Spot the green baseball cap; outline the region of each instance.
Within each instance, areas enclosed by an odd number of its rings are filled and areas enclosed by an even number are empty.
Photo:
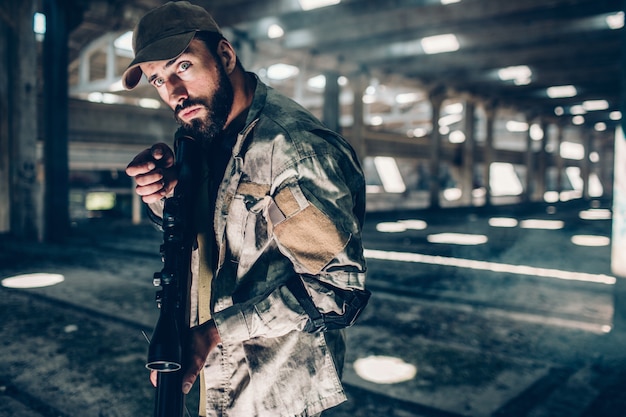
[[[136,56],[129,65],[122,76],[123,87],[129,90],[139,84],[142,74],[139,64],[147,62],[173,59],[184,52],[193,38],[196,32],[203,31],[222,33],[219,27],[210,14],[203,8],[192,4],[187,1],[178,1],[167,3],[150,11],[140,20],[133,33],[133,49]]]

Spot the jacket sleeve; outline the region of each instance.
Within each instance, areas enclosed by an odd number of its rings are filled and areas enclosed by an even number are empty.
[[[222,339],[240,341],[259,336],[275,337],[294,330],[314,332],[351,326],[366,304],[369,294],[365,288],[366,267],[361,239],[361,229],[364,215],[365,187],[363,176],[355,157],[332,147],[326,152],[313,152],[284,167],[274,181],[264,215],[271,238],[282,256],[290,261],[293,276],[269,293],[241,305],[236,305],[214,315]]]

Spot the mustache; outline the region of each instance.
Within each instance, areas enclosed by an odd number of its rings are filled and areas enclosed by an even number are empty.
[[[200,105],[208,108],[209,107],[205,101],[201,99],[186,99],[180,104],[175,107],[174,112],[174,113],[177,119],[181,111],[182,111],[192,106],[196,105]]]

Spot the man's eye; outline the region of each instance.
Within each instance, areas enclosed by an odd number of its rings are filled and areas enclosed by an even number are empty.
[[[188,62],[185,61],[180,63],[179,68],[180,71],[184,71],[188,69],[189,68],[191,64]]]
[[[164,79],[160,77],[155,79],[154,78],[153,84],[156,86],[154,87],[159,87],[163,85],[164,83]]]

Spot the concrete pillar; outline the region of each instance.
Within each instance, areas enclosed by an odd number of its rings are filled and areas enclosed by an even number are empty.
[[[533,194],[535,190],[535,179],[536,175],[534,163],[533,159],[534,159],[532,140],[530,132],[530,127],[533,121],[533,116],[527,116],[527,121],[529,128],[526,134],[526,149],[525,156],[526,176],[526,180],[524,190],[522,194],[522,201],[527,203],[533,200]]]
[[[602,145],[599,151],[599,174],[603,188],[603,196],[613,196],[613,176],[614,156],[613,154],[614,138],[605,138],[606,140],[602,141]]]
[[[10,187],[11,179],[11,154],[10,139],[11,123],[13,119],[9,113],[12,107],[10,100],[10,85],[9,80],[12,78],[9,73],[12,67],[8,66],[5,71],[0,71],[0,233],[5,233],[10,231],[11,205],[10,203],[11,199]],[[5,21],[0,14],[0,62],[12,62],[10,51],[10,45],[13,44],[12,39],[12,29],[9,25],[8,19]]]
[[[461,188],[462,192],[461,199],[462,205],[471,206],[473,201],[472,192],[474,187],[475,149],[475,103],[468,99],[465,103],[464,128],[465,139],[462,150],[463,154],[462,163]]]
[[[591,170],[590,152],[591,152],[592,141],[591,132],[588,130],[583,130],[583,136],[582,141],[584,149],[584,157],[581,163],[580,169],[580,173],[583,185],[582,195],[583,199],[588,200],[590,199],[589,188],[589,182]]]
[[[324,92],[324,103],[322,111],[322,122],[330,129],[339,133],[341,132],[340,119],[341,112],[339,100],[340,90],[338,82],[339,73],[333,71],[325,71],[324,75],[326,80]]]
[[[490,168],[493,161],[494,147],[493,149],[494,137],[494,129],[496,110],[495,103],[485,103],[484,108],[486,116],[486,134],[485,145],[483,149],[483,160],[484,164],[483,168],[483,172],[485,191],[485,205],[490,206],[493,202],[490,181]]]
[[[132,224],[140,224],[142,219],[142,212],[144,208],[144,205],[139,195],[136,194],[135,189],[135,183],[133,179],[133,185],[131,190],[132,206]]]
[[[557,126],[557,137],[556,150],[554,156],[555,163],[557,172],[556,181],[556,190],[559,195],[559,200],[563,189],[564,160],[561,154],[561,147],[563,140],[563,126],[561,122]]]
[[[540,121],[540,127],[543,133],[542,137],[540,141],[540,147],[537,159],[537,170],[536,185],[535,196],[541,201],[543,201],[546,190],[547,157],[546,146],[548,139],[548,126],[545,120],[542,118]]]
[[[614,288],[614,333],[622,336],[626,334],[626,260],[624,256],[626,249],[626,141],[624,137],[624,131],[626,131],[626,121],[623,116],[614,141],[614,174],[613,197],[613,227],[611,243],[611,269],[618,279]],[[622,63],[621,82],[622,88],[626,90],[626,33],[622,32]],[[626,115],[626,94],[622,94],[621,110],[622,115]],[[623,9],[626,8],[626,0],[622,1]]]
[[[439,200],[440,188],[439,175],[441,159],[441,136],[439,130],[439,122],[441,106],[445,98],[445,91],[441,88],[435,88],[429,92],[429,97],[432,109],[431,124],[432,122],[432,130],[430,136],[430,192],[430,208],[436,208],[440,207],[440,198]]]
[[[44,8],[47,31],[45,37],[43,52],[44,84],[44,103],[45,121],[44,130],[45,190],[44,239],[48,241],[63,241],[69,231],[69,194],[68,143],[68,77],[67,73],[68,59],[68,17],[66,9],[66,3],[61,0],[44,0]]]
[[[362,73],[358,73],[352,78],[351,83],[353,86],[353,105],[352,110],[353,120],[352,133],[349,140],[361,162],[367,155],[367,151],[365,141],[364,107],[363,96],[368,85],[368,80],[366,74]]]
[[[614,330],[626,336],[626,259],[623,254],[626,253],[626,140],[623,133],[624,123],[622,118],[622,126],[619,128],[615,138],[614,149],[614,170],[613,203],[612,205],[613,217],[611,243],[611,270],[617,279],[616,285],[614,287]],[[626,106],[623,106],[623,110],[626,110]]]
[[[10,14],[0,16],[0,56],[5,67],[0,76],[0,232],[9,232],[20,239],[37,240],[41,238],[41,208],[40,203],[41,183],[36,152],[37,146],[37,47],[33,26],[33,17],[37,2],[30,0],[24,0],[6,9]]]

